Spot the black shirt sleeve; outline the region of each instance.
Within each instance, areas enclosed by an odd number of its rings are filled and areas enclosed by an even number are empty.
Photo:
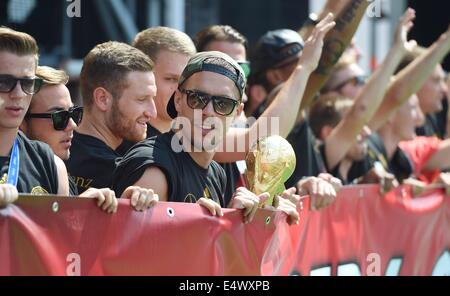
[[[126,188],[136,183],[142,176],[147,168],[155,166],[161,169],[165,175],[167,180],[169,189],[168,196],[172,195],[171,188],[176,188],[173,183],[176,182],[176,165],[167,153],[164,148],[156,138],[145,140],[138,144],[128,151],[125,156],[117,161],[115,170],[113,174],[112,188],[115,192],[117,197],[120,197]]]

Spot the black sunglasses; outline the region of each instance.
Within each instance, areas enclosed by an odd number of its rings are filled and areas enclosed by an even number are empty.
[[[203,110],[208,104],[212,99],[214,111],[218,114],[223,116],[227,116],[231,114],[235,109],[239,102],[233,99],[225,97],[219,96],[210,95],[199,91],[189,90],[181,90],[180,88],[180,92],[187,94],[187,103],[190,108],[195,109],[199,109]]]
[[[13,76],[9,75],[0,74],[0,93],[8,93],[12,91],[16,86],[19,81],[24,94],[25,93],[29,95],[32,95],[38,92],[42,85],[43,81],[40,77],[28,78],[17,78]]]
[[[356,76],[348,79],[337,85],[333,90],[336,91],[340,92],[343,87],[349,83],[351,83],[354,85],[363,85],[366,83],[367,77],[365,76]]]
[[[63,110],[57,111],[50,113],[27,113],[26,118],[51,118],[52,120],[54,129],[59,131],[64,130],[67,126],[71,117],[78,126],[81,122],[83,114],[83,107],[76,106],[78,107],[73,107],[68,110]]]

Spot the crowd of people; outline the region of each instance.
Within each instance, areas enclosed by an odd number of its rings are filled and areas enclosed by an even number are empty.
[[[299,32],[288,29],[269,31],[261,37],[250,52],[248,39],[229,25],[214,25],[203,29],[192,39],[184,33],[168,27],[153,27],[140,32],[131,44],[111,41],[97,45],[85,56],[80,76],[80,89],[83,106],[74,106],[66,85],[69,79],[65,72],[39,64],[37,41],[29,34],[4,27],[0,29],[0,208],[14,203],[20,194],[72,196],[95,199],[102,210],[109,213],[117,212],[117,198],[130,198],[133,209],[142,212],[163,201],[198,203],[213,215],[222,216],[223,207],[242,209],[244,222],[251,222],[257,210],[269,197],[267,193],[257,195],[246,188],[245,158],[256,139],[277,134],[287,139],[295,151],[296,169],[285,185],[288,189],[276,196],[269,207],[287,213],[290,223],[298,223],[302,196],[310,195],[312,210],[319,210],[333,203],[342,185],[376,183],[385,191],[405,183],[424,188],[429,184],[450,185],[450,145],[449,80],[440,64],[450,50],[450,30],[444,32],[434,44],[425,49],[407,38],[417,12],[409,8],[398,23],[389,52],[373,73],[365,73],[358,64],[361,52],[354,45],[353,36],[367,7],[366,2],[346,0],[337,5],[329,0],[319,15],[320,22],[308,22]],[[341,45],[330,47],[330,40]]]

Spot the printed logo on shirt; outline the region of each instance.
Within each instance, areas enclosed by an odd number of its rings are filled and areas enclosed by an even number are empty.
[[[93,181],[93,179],[88,179],[83,177],[75,176],[69,176],[76,185],[77,187],[81,188],[86,189],[90,188]]]
[[[185,198],[184,201],[186,203],[196,203],[197,201],[196,197],[191,193],[188,193]]]
[[[211,195],[209,190],[208,187],[205,187],[204,191],[203,189],[203,197],[209,199],[211,198]]]
[[[45,189],[40,186],[35,186],[37,187],[32,188],[31,193],[33,195],[47,195],[49,194]]]
[[[198,199],[197,199],[195,195],[191,193],[189,193],[185,196],[184,201],[184,202],[189,203],[196,203]],[[203,195],[202,197],[209,199],[211,199],[211,195],[209,190],[208,187],[204,187],[206,188],[203,191]]]

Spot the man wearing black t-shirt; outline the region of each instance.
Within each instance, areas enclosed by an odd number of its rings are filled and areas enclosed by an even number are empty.
[[[180,78],[179,86],[168,103],[167,112],[172,118],[178,117],[173,131],[142,141],[129,150],[123,159],[119,162],[113,178],[113,188],[119,195],[129,184],[154,189],[159,196],[161,201],[166,201],[198,203],[204,206],[214,215],[222,216],[221,207],[225,207],[224,195],[226,183],[226,177],[224,171],[213,159],[215,147],[220,143],[233,120],[243,110],[242,97],[245,87],[245,78],[241,68],[235,61],[225,54],[218,52],[204,52],[196,55],[190,59]],[[231,203],[233,207],[249,209],[246,216],[254,215],[260,201],[264,196],[257,196],[248,192],[242,195],[242,190],[236,193],[235,198]],[[295,205],[289,202],[292,214],[296,215]],[[240,198],[244,198],[239,202],[235,202]]]
[[[73,138],[70,153],[70,157],[67,163],[69,173],[76,184],[80,194],[90,188],[110,188],[116,158],[122,155],[115,150],[125,139],[133,142],[137,142],[145,138],[148,119],[155,116],[156,112],[153,99],[156,92],[154,77],[152,70],[153,62],[140,51],[126,44],[117,42],[108,42],[96,46],[85,58],[80,77],[80,85],[83,98],[84,112],[83,119]],[[131,198],[131,205],[138,211],[145,210],[154,204],[158,198],[151,189],[129,186],[120,197]]]
[[[30,139],[40,141],[48,144],[54,153],[64,161],[68,160],[70,156],[70,148],[74,130],[81,121],[83,112],[82,107],[73,106],[69,91],[65,85],[69,78],[65,72],[48,67],[39,66],[35,74],[40,78],[44,80],[40,92],[34,95],[24,121],[22,123],[20,128]],[[98,189],[94,188],[90,188],[79,196],[98,199],[97,205],[107,212],[112,213],[116,212],[118,203],[114,191],[107,188]],[[69,179],[70,191],[70,196],[78,196],[77,186],[72,179]]]
[[[214,154],[214,147],[232,123],[228,119],[233,118],[243,110],[241,99],[245,86],[245,78],[240,67],[227,55],[218,52],[197,54],[191,59],[181,75],[179,87],[173,95],[167,107],[167,113],[173,118],[180,116],[177,121],[179,130],[172,131],[146,140],[134,146],[119,163],[113,178],[113,188],[118,195],[129,185],[137,185],[142,187],[155,189],[161,201],[198,202],[212,205],[211,200],[222,207],[226,206],[223,198],[226,184],[226,177],[224,171],[216,162],[212,161]],[[212,141],[211,147],[205,147],[205,138],[213,134],[217,137],[216,141]],[[211,119],[221,122],[214,122],[224,128],[222,129],[212,123],[207,123]]]
[[[36,194],[57,194],[67,196],[69,191],[67,172],[63,162],[55,155],[47,145],[35,141],[31,141],[18,131],[21,123],[24,118],[31,101],[32,95],[38,91],[42,81],[34,76],[38,60],[38,48],[35,39],[28,34],[5,28],[0,28],[0,154],[0,205],[2,206],[15,200],[18,192]]]
[[[83,120],[74,135],[70,151],[71,155],[67,163],[69,173],[76,183],[80,194],[91,187],[99,188],[110,187],[116,158],[122,156],[115,151],[125,139],[135,143],[145,139],[147,130],[147,123],[149,119],[156,116],[154,101],[156,90],[152,61],[142,52],[126,44],[117,42],[108,42],[96,46],[85,58],[80,77],[80,84],[84,108]]]

